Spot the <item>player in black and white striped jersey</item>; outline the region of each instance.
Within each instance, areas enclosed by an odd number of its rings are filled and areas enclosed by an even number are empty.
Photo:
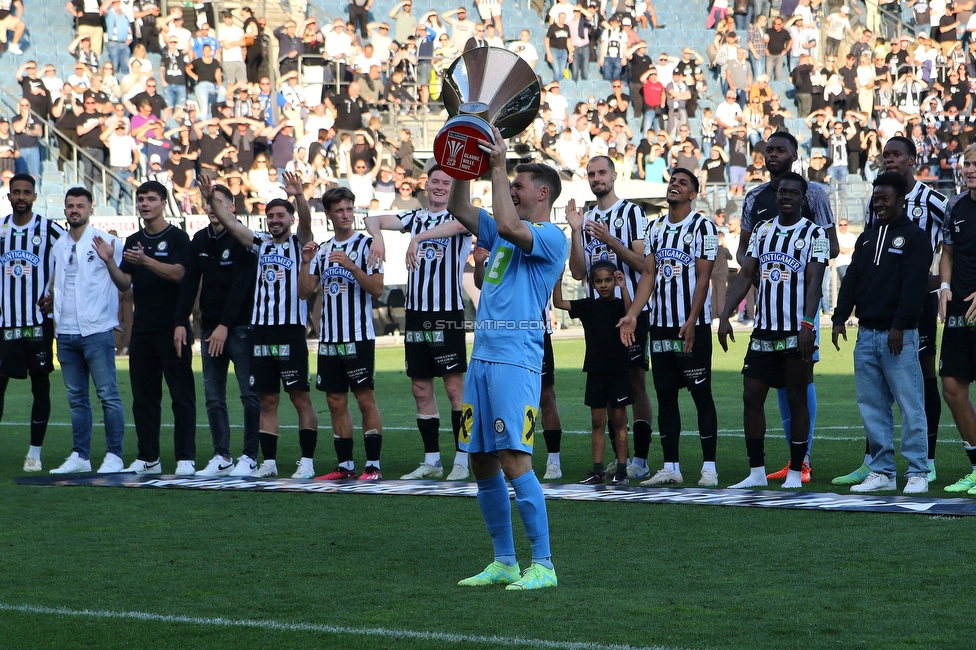
[[[718,252],[718,237],[714,222],[691,209],[699,190],[699,182],[694,171],[676,167],[672,172],[667,194],[669,212],[650,224],[644,236],[645,262],[630,311],[619,323],[622,341],[627,344],[632,336],[641,304],[650,300],[651,312],[646,357],[650,360],[657,397],[660,435],[664,458],[664,467],[642,485],[650,486],[683,483],[679,462],[679,446],[681,422],[678,398],[680,388],[688,388],[696,405],[703,458],[700,486],[713,487],[719,485],[716,466],[717,416],[711,389],[712,338],[709,317],[709,284],[712,268]]]
[[[773,220],[762,223],[752,237],[752,244],[730,292],[720,317],[719,340],[724,350],[728,351],[727,338],[734,338],[729,318],[747,292],[756,274],[760,277],[756,308],[756,326],[752,334],[743,367],[744,430],[751,471],[748,477],[730,488],[748,488],[768,485],[764,463],[765,400],[770,387],[786,388],[791,414],[790,464],[783,488],[802,488],[801,473],[808,442],[810,418],[807,401],[807,386],[812,382],[815,345],[814,323],[821,297],[823,273],[829,260],[830,244],[824,229],[801,216],[808,183],[798,174],[788,172],[781,175],[776,195],[778,216]]]
[[[322,198],[324,209],[333,226],[335,237],[320,245],[310,241],[302,251],[302,270],[299,278],[300,294],[306,301],[322,289],[322,315],[318,355],[317,389],[326,393],[334,435],[334,442],[338,463],[336,469],[318,480],[356,479],[353,455],[353,426],[348,404],[348,391],[355,396],[362,416],[366,465],[360,480],[378,480],[382,478],[380,471],[380,454],[382,443],[382,422],[374,394],[375,336],[372,315],[373,299],[383,293],[383,269],[368,263],[372,239],[355,231],[355,195],[348,188],[336,188],[327,191]]]
[[[48,218],[33,212],[36,196],[36,180],[28,174],[17,174],[10,179],[8,197],[13,213],[5,216],[0,224],[0,292],[0,401],[0,419],[3,413],[4,397],[10,379],[31,379],[32,401],[30,432],[30,447],[22,469],[29,472],[42,471],[41,452],[50,413],[50,374],[53,369],[53,321],[42,310],[51,301],[46,291],[54,272],[51,250],[56,240],[64,235],[64,230]]]
[[[458,445],[463,401],[464,375],[467,365],[462,288],[463,269],[471,247],[471,235],[447,210],[447,201],[454,180],[436,165],[428,169],[428,209],[404,211],[396,215],[367,217],[365,224],[367,232],[372,236],[371,260],[374,264],[386,259],[382,229],[409,233],[412,237],[406,256],[408,275],[405,322],[405,363],[417,407],[417,422],[424,446],[424,460],[415,471],[401,477],[406,480],[436,478],[443,476],[440,454],[439,431],[440,420],[434,391],[434,377],[442,377],[451,408],[451,419],[456,451],[454,465],[447,480],[465,480],[469,477],[468,456]]]
[[[312,238],[310,210],[304,196],[301,176],[287,172],[284,177],[286,192],[294,203],[278,198],[267,203],[265,211],[268,232],[258,234],[241,224],[223,204],[213,198],[212,181],[202,176],[198,181],[202,194],[223,226],[258,257],[254,307],[252,318],[253,331],[252,340],[253,351],[250,382],[261,401],[259,439],[264,461],[251,475],[259,479],[278,475],[276,459],[279,430],[278,410],[282,383],[298,413],[299,439],[302,457],[292,478],[309,479],[314,477],[314,452],[317,441],[317,416],[311,401],[308,374],[308,350],[306,340],[307,304],[299,295],[299,275],[302,261],[301,250]],[[298,213],[298,228],[295,234],[291,228]]]
[[[574,198],[566,205],[566,217],[572,229],[569,265],[572,277],[580,282],[588,278],[591,265],[598,261],[612,261],[624,274],[631,297],[639,280],[644,261],[644,233],[648,224],[643,209],[637,204],[617,197],[615,190],[616,175],[612,159],[605,156],[595,156],[587,163],[587,176],[590,189],[597,198],[597,204],[584,215],[578,210]],[[642,305],[633,344],[629,347],[631,384],[634,400],[632,407],[634,423],[634,463],[628,474],[630,478],[646,478],[649,474],[647,462],[651,436],[652,408],[646,385],[647,362],[643,356],[647,335],[649,305]],[[593,300],[597,297],[591,286],[587,296]]]
[[[764,222],[773,219],[778,213],[776,194],[780,178],[789,171],[797,160],[797,141],[793,135],[785,131],[777,131],[767,139],[765,155],[766,166],[770,174],[770,181],[757,186],[747,193],[743,205],[740,236],[738,249],[733,252],[740,267],[747,254],[752,233]],[[835,258],[840,252],[833,215],[827,192],[817,184],[809,184],[801,216],[824,228],[830,244],[830,259]],[[811,376],[807,395],[810,417],[810,428],[808,438],[808,447],[803,466],[803,482],[809,482],[812,475],[810,457],[813,441],[817,407],[817,397]],[[778,404],[787,438],[791,429],[791,414],[785,389],[777,392]],[[767,479],[785,479],[789,470],[788,466],[770,474]],[[819,339],[819,310],[815,322],[815,333]],[[814,360],[819,359],[819,350],[814,351]]]
[[[913,140],[900,136],[892,136],[884,146],[883,157],[885,171],[898,173],[906,179],[909,190],[905,198],[906,213],[912,221],[926,232],[934,256],[940,250],[942,241],[942,229],[948,210],[948,198],[917,180],[914,175],[917,151]],[[935,458],[942,405],[936,368],[938,293],[939,275],[929,274],[928,292],[918,324],[919,346],[919,362],[922,369],[927,430],[929,472],[927,477],[929,484],[936,480]],[[851,485],[862,482],[870,471],[868,465],[871,456],[869,444],[866,440],[864,464],[852,473],[832,479],[832,484]],[[865,215],[865,229],[874,227],[877,220],[869,201]]]

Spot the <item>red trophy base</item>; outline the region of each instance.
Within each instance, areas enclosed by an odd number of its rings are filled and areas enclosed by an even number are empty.
[[[436,161],[443,171],[453,178],[460,180],[473,180],[484,175],[489,170],[489,155],[479,147],[479,140],[494,142],[490,124],[481,118],[470,115],[458,115],[448,120],[435,138],[433,152]]]

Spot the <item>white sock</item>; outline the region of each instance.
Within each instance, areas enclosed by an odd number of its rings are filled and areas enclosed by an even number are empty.
[[[41,459],[41,453],[42,447],[36,446],[31,445],[26,457],[39,460]]]
[[[705,461],[702,465],[702,472],[706,471],[717,472],[716,465],[716,461]]]
[[[767,485],[766,474],[766,470],[764,466],[763,467],[751,468],[749,476],[739,483],[729,486],[730,489],[740,489],[756,487],[763,487]]]
[[[441,467],[441,457],[439,452],[435,452],[433,453],[425,453],[424,462],[429,465]]]
[[[347,470],[355,470],[355,465],[354,461],[344,461],[346,462],[339,463],[339,468]],[[303,459],[304,464],[305,459]]]
[[[376,460],[369,460],[365,463],[368,465],[374,467],[378,470],[380,469],[380,460],[378,459]]]
[[[794,489],[802,487],[802,471],[788,470],[787,477],[783,485],[784,488]]]
[[[554,453],[548,453],[547,463],[552,463],[556,465],[560,465],[560,452]]]
[[[804,463],[810,464],[810,458],[809,454],[808,454],[804,456]]]
[[[460,465],[466,468],[468,467],[468,452],[458,451],[457,450],[454,463],[457,465]]]
[[[665,462],[663,467],[667,470],[680,474],[679,462],[669,463],[671,462]]]
[[[635,456],[632,464],[636,467],[642,469],[647,469],[648,465],[646,458],[639,458]]]

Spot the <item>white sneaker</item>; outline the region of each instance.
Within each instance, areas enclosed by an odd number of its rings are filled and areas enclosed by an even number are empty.
[[[91,462],[80,457],[77,452],[73,452],[61,466],[50,471],[51,474],[63,474],[88,472],[92,472]]]
[[[627,472],[628,478],[635,479],[647,479],[650,475],[649,467],[646,466],[642,467],[637,466],[634,462],[627,466]]]
[[[896,490],[896,481],[894,477],[889,477],[879,473],[871,472],[862,483],[852,486],[849,490],[853,493],[864,493],[884,491],[892,491]]]
[[[278,472],[275,460],[266,460],[261,463],[260,467],[251,473],[250,476],[256,478],[266,478],[278,476]]]
[[[545,480],[556,480],[562,477],[561,466],[559,464],[549,461],[546,466],[546,471],[543,478]]]
[[[251,476],[254,471],[257,470],[258,466],[257,462],[253,459],[245,455],[239,457],[237,464],[229,474],[232,477],[242,477]]]
[[[698,485],[702,487],[718,487],[718,473],[714,471],[703,469],[701,473],[701,477]]]
[[[41,460],[29,457],[25,457],[23,471],[28,472],[37,472],[42,471],[42,467]]]
[[[401,480],[416,480],[432,478],[441,478],[443,475],[443,468],[440,466],[433,466],[426,463],[421,463],[417,469],[405,475],[401,476]]]
[[[103,462],[97,471],[98,474],[115,473],[123,472],[125,468],[124,463],[122,458],[112,453],[107,453]]]
[[[19,46],[19,44],[13,43],[9,43],[7,50],[13,54],[18,55],[24,54],[22,50]]]
[[[138,475],[153,475],[162,473],[160,460],[152,461],[144,461],[136,459],[129,467],[124,470],[127,473],[134,473]]]
[[[903,494],[915,494],[926,493],[928,490],[928,481],[926,475],[915,475],[908,477],[906,485],[903,491]]]
[[[463,481],[468,479],[470,474],[468,466],[456,463],[455,464],[447,478],[448,481]]]
[[[177,463],[177,467],[175,473],[176,476],[192,476],[196,473],[194,461],[186,460],[179,460]]]
[[[679,484],[683,482],[683,476],[678,472],[662,468],[655,473],[650,479],[641,483],[642,486],[652,486],[672,484]]]
[[[195,476],[213,478],[230,476],[235,467],[232,459],[226,459],[219,455],[215,455],[203,470],[196,471]]]
[[[297,462],[297,471],[290,477],[293,479],[311,479],[315,477],[314,465],[312,461],[307,461],[301,460]]]

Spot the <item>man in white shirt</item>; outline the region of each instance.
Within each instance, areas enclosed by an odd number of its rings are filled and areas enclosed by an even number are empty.
[[[552,112],[552,120],[560,126],[566,125],[568,118],[568,102],[565,97],[560,94],[559,81],[555,81],[547,87],[546,101]]]
[[[531,34],[528,29],[523,29],[520,33],[520,37],[518,41],[514,41],[508,45],[508,49],[518,55],[530,65],[534,69],[538,59],[538,53],[536,47],[531,41]]]
[[[716,134],[715,143],[724,146],[726,139],[726,135],[723,130],[735,128],[743,120],[741,107],[736,102],[736,92],[730,90],[726,95],[725,101],[717,106],[715,112],[715,118],[719,128]]]
[[[447,11],[441,15],[441,20],[451,26],[451,43],[460,51],[464,51],[468,39],[474,37],[475,23],[467,19],[467,11],[463,6],[456,9]]]
[[[228,88],[242,81],[247,82],[243,48],[246,42],[243,29],[235,25],[233,21],[233,15],[230,10],[225,10],[220,13],[223,23],[217,27],[217,36],[222,52],[222,62],[221,66],[224,80]]]
[[[101,140],[106,144],[109,152],[109,165],[117,178],[113,176],[111,180],[110,203],[118,214],[123,214],[122,207],[122,196],[131,196],[131,184],[134,180],[139,161],[141,147],[132,136],[127,133],[125,122],[117,121],[113,130],[105,129],[101,136]]]
[[[92,195],[83,187],[73,187],[66,192],[64,212],[69,232],[55,243],[52,253],[54,260],[53,306],[56,325],[57,351],[71,414],[73,442],[73,451],[64,464],[50,473],[55,474],[91,471],[90,457],[92,430],[89,378],[94,382],[98,398],[102,405],[107,447],[107,453],[98,473],[115,473],[124,470],[123,458],[124,410],[116,379],[114,328],[118,326],[119,292],[129,289],[115,286],[105,262],[113,258],[116,265],[122,263],[123,243],[114,237],[88,226],[92,210]]]
[[[325,38],[324,51],[327,59],[334,61],[344,61],[352,53],[352,42],[351,38],[345,31],[345,23],[340,19],[336,19],[333,23],[333,27],[332,31],[324,33]]]
[[[374,47],[374,56],[385,64],[390,59],[391,47],[393,40],[389,35],[390,28],[388,24],[384,23],[370,23],[368,27],[370,31],[369,43]],[[385,65],[381,65],[381,70],[385,73]]]

